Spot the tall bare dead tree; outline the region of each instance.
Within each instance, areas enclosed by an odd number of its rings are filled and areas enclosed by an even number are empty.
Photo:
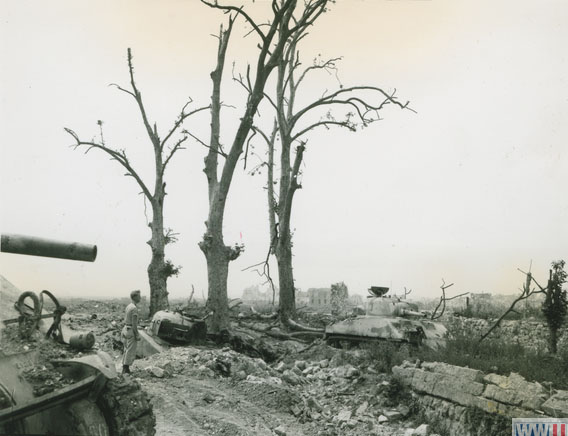
[[[126,176],[132,177],[141,189],[145,199],[151,204],[152,218],[148,225],[151,229],[151,239],[146,243],[150,246],[152,254],[151,261],[147,269],[150,288],[150,317],[158,310],[169,308],[168,302],[167,281],[169,277],[177,275],[180,268],[176,266],[169,260],[165,260],[165,245],[176,241],[176,234],[164,227],[164,221],[163,210],[166,193],[165,170],[176,152],[184,148],[184,143],[190,134],[187,130],[181,130],[184,121],[189,117],[210,107],[202,107],[188,111],[188,106],[192,103],[191,99],[183,106],[179,115],[169,130],[161,137],[158,131],[157,124],[150,121],[142,99],[142,95],[135,83],[131,49],[126,50],[130,81],[130,90],[114,84],[119,90],[131,96],[136,103],[153,150],[155,176],[153,193],[139,174],[133,167],[124,149],[116,149],[107,145],[103,136],[102,121],[98,121],[100,132],[98,140],[84,141],[80,139],[79,135],[69,128],[64,128],[75,140],[74,148],[85,147],[85,154],[96,148],[104,152],[126,169]],[[167,147],[174,138],[178,138],[168,149]]]
[[[379,113],[386,105],[393,104],[402,109],[410,109],[407,103],[400,103],[393,92],[389,93],[375,86],[364,86],[340,87],[336,91],[315,100],[298,110],[294,107],[300,86],[311,72],[318,71],[335,72],[338,58],[325,61],[316,60],[312,65],[302,69],[298,48],[299,41],[307,35],[305,29],[289,38],[283,53],[283,59],[278,66],[275,98],[268,97],[276,112],[275,128],[269,136],[257,128],[268,145],[268,174],[267,189],[268,195],[271,249],[277,259],[279,278],[279,310],[281,321],[287,323],[295,314],[295,292],[292,262],[292,243],[291,222],[293,199],[297,190],[301,188],[300,177],[304,153],[306,149],[307,136],[319,127],[329,128],[335,126],[355,131],[360,127],[366,126],[380,119]],[[279,193],[277,199],[274,190],[274,151],[277,132],[281,145],[279,167]]]
[[[302,7],[297,8],[297,0],[271,0],[270,21],[263,23],[258,22],[241,7],[222,5],[217,1],[201,0],[206,5],[230,14],[228,28],[220,30],[216,69],[211,73],[213,88],[211,100],[211,133],[208,147],[209,151],[205,161],[205,172],[208,181],[209,211],[206,223],[206,231],[199,245],[206,258],[208,273],[208,308],[214,312],[209,319],[209,327],[212,332],[220,332],[228,327],[227,283],[229,262],[237,258],[243,249],[242,245],[226,246],[223,236],[223,223],[226,202],[236,165],[251,132],[254,118],[263,99],[265,86],[272,72],[282,61],[286,43],[312,25],[325,10],[329,0],[309,0],[302,2]],[[222,148],[220,139],[221,123],[221,84],[228,44],[234,21],[238,17],[242,18],[252,27],[252,31],[260,40],[257,46],[259,50],[254,71],[249,66],[242,82],[247,90],[247,98],[245,108],[232,139],[230,148],[226,153]],[[224,159],[219,177],[219,155]]]

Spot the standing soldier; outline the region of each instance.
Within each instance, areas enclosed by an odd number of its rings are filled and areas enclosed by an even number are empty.
[[[126,308],[125,313],[125,323],[121,335],[124,346],[124,352],[122,360],[123,368],[123,373],[130,373],[130,366],[136,358],[137,341],[141,340],[138,330],[138,310],[137,305],[141,300],[140,290],[135,290],[130,293],[130,297],[132,301]]]

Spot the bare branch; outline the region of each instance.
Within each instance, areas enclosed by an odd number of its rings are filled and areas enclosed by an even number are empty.
[[[252,27],[265,43],[266,41],[266,37],[262,31],[253,19],[245,12],[244,13],[243,7],[238,8],[234,6],[228,5],[227,6],[219,5],[216,0],[214,3],[212,3],[206,0],[201,0],[201,2],[212,8],[220,9],[227,12],[235,12],[239,15],[243,16],[245,19]]]
[[[403,109],[415,111],[408,107],[409,102],[403,104],[398,101],[394,95],[396,90],[390,95],[380,88],[369,86],[353,86],[355,87],[344,88],[321,98],[305,107],[294,115],[290,121],[291,127],[304,115],[315,108],[327,105],[340,104],[346,104],[350,105],[356,110],[359,117],[362,121],[370,121],[365,119],[365,114],[371,111],[377,111],[381,109],[387,104],[394,104]],[[347,98],[341,98],[341,96],[353,93],[357,91],[369,91],[379,93],[383,98],[381,102],[377,105],[371,104],[361,98],[352,96]],[[362,106],[360,107],[356,104],[358,103]]]
[[[511,312],[514,311],[514,308],[520,301],[528,299],[532,295],[545,292],[546,288],[542,288],[534,279],[531,273],[525,273],[519,269],[523,273],[526,275],[526,281],[523,285],[520,295],[514,300],[510,306],[497,320],[489,329],[486,333],[482,335],[478,341],[478,345],[486,338],[491,334],[491,332],[497,328],[505,317]],[[530,285],[534,281],[540,289],[539,291],[531,290]]]
[[[72,147],[76,149],[81,146],[87,146],[85,153],[88,153],[91,149],[96,148],[110,155],[112,159],[118,161],[127,171],[127,175],[133,177],[137,182],[146,197],[151,201],[154,198],[136,171],[132,167],[128,159],[124,150],[118,151],[99,143],[86,141],[81,141],[76,133],[72,130],[68,128],[64,128],[65,131],[73,137],[76,142]]]
[[[457,295],[453,297],[446,297],[445,290],[454,285],[454,282],[446,286],[444,278],[442,280],[442,286],[439,287],[442,291],[442,295],[438,304],[431,316],[431,320],[435,320],[440,318],[444,314],[446,307],[446,302],[454,299],[460,297],[467,295],[469,292],[464,293]],[[438,311],[442,306],[442,309],[438,315]]]
[[[252,129],[252,135],[249,135],[248,139],[247,139],[245,152],[244,161],[244,165],[243,169],[246,170],[247,159],[248,157],[248,152],[250,143],[254,137],[257,133],[257,130],[253,128]]]
[[[143,103],[141,94],[138,89],[135,82],[134,75],[134,69],[132,61],[132,55],[131,50],[129,47],[127,50],[128,65],[129,69],[130,81],[133,91],[132,95],[133,95],[138,105],[143,121],[145,127],[149,137],[151,140],[155,148],[160,147],[160,143],[159,138],[156,131],[156,126],[154,123],[154,130],[152,127],[147,117],[146,111]]]
[[[305,78],[308,73],[315,70],[324,70],[329,72],[331,70],[337,70],[336,62],[342,60],[342,57],[338,57],[336,58],[332,58],[320,64],[315,64],[305,69],[296,82],[296,86],[299,86],[300,84]]]
[[[183,123],[187,118],[201,111],[210,109],[211,105],[198,108],[189,112],[185,112],[186,107],[194,101],[190,98],[185,104],[182,109],[177,119],[174,124],[174,125],[168,133],[161,142],[160,146],[162,150],[168,140]]]
[[[173,156],[178,150],[185,149],[185,147],[182,147],[183,142],[187,141],[188,136],[184,136],[184,137],[177,141],[170,151],[162,166],[161,172],[162,176],[164,175],[166,167],[169,162]]]
[[[130,91],[123,88],[117,84],[116,83],[112,83],[108,85],[111,86],[113,86],[120,90],[121,91],[126,93],[130,95],[135,98],[136,98],[135,94]]]
[[[297,21],[297,25],[289,30],[288,34],[291,35],[298,32],[304,31],[308,27],[312,25],[323,12],[325,12],[328,1],[326,0],[315,0],[315,1],[307,3],[303,14],[301,18]]]
[[[320,121],[313,124],[303,129],[299,132],[292,136],[292,141],[296,140],[301,136],[317,127],[322,126],[328,127],[331,126],[337,126],[346,128],[352,131],[357,131],[353,124],[346,121],[338,121],[326,120],[324,121]]]
[[[207,148],[214,153],[222,156],[227,159],[227,156],[222,150],[216,149],[210,146],[203,141],[199,138],[190,132],[188,131],[184,131],[184,133],[185,133],[193,138],[202,145]]]

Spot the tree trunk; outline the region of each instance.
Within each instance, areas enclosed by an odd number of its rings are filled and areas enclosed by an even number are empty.
[[[151,261],[147,269],[150,288],[150,317],[159,310],[164,310],[169,308],[167,287],[168,274],[165,259],[165,241],[163,219],[162,201],[157,201],[152,204],[153,212],[153,217],[151,225],[152,237],[148,243],[151,247],[152,253]]]
[[[202,241],[198,244],[206,257],[208,273],[208,291],[207,308],[213,312],[212,316],[208,318],[208,330],[212,333],[218,333],[229,328],[229,316],[227,286],[229,262],[237,258],[240,252],[240,247],[230,247],[225,245],[223,241],[222,222],[223,224],[223,212],[222,207],[213,207],[207,225],[207,229]]]
[[[291,237],[289,231],[284,230],[286,234],[281,233],[279,239],[276,251],[276,256],[278,265],[279,279],[279,312],[281,321],[285,322],[290,318],[294,318],[296,309],[295,302],[295,288],[294,283],[292,262]],[[287,225],[283,227],[289,228]]]
[[[207,307],[214,312],[208,320],[208,330],[213,333],[217,333],[227,329],[229,324],[229,315],[227,291],[227,286],[229,259],[226,253],[227,247],[224,246],[222,239],[215,238],[216,242],[212,242],[204,253],[207,261],[208,281],[208,296]]]
[[[557,349],[558,333],[557,329],[554,327],[549,327],[549,349],[550,353],[555,354],[557,353]]]

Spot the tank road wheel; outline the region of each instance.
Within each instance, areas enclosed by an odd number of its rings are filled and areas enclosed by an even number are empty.
[[[97,404],[103,413],[108,424],[110,436],[151,436],[155,435],[155,417],[148,396],[141,388],[140,384],[133,379],[120,376],[120,377],[107,381],[105,388],[98,399]]]

